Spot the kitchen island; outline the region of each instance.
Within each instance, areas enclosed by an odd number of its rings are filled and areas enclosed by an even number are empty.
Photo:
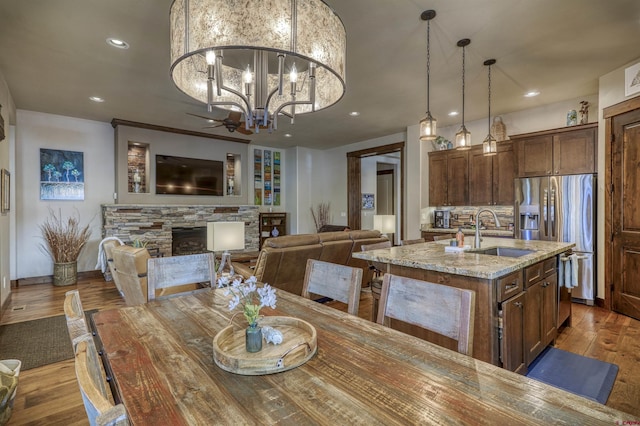
[[[481,250],[500,248],[507,254],[500,256],[480,253],[472,249],[462,252],[446,252],[449,241],[431,242],[351,254],[354,257],[386,264],[388,273],[476,291],[473,357],[515,371],[523,373],[527,371],[527,367],[556,336],[558,326],[570,319],[570,298],[565,288],[558,289],[557,269],[560,262],[558,257],[572,248],[575,244],[544,241],[531,241],[484,237]],[[451,340],[404,323],[394,322],[392,327],[455,350],[455,343]]]

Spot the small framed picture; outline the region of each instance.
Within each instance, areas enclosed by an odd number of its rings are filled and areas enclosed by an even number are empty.
[[[630,96],[640,92],[640,63],[638,63],[629,67],[625,69],[625,96]]]
[[[374,194],[364,193],[362,195],[362,209],[366,210],[370,210],[375,208],[374,198]]]
[[[4,213],[10,211],[10,172],[3,168],[0,173],[0,213]]]

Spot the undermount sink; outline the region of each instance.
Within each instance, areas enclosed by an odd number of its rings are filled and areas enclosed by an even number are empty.
[[[470,250],[470,252],[481,254],[497,256],[517,258],[523,256],[534,253],[534,250],[519,249],[506,247],[493,247],[491,248]]]

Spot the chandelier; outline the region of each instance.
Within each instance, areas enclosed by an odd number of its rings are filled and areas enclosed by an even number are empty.
[[[483,143],[483,154],[486,156],[492,156],[497,154],[497,144],[496,139],[492,136],[491,131],[491,65],[495,65],[496,61],[495,59],[489,59],[484,62],[484,65],[488,67],[488,134]]]
[[[429,97],[430,99],[430,22],[436,15],[435,10],[427,10],[421,13],[421,19],[427,21],[427,108],[426,117],[420,121],[420,140],[423,141],[432,140],[436,138],[436,130],[437,123],[436,119],[432,117],[430,110]]]
[[[260,128],[270,131],[277,129],[277,119],[281,114],[290,118],[293,125],[296,115],[317,111],[329,107],[341,99],[345,91],[346,32],[343,23],[331,8],[321,0],[174,0],[170,10],[171,76],[177,88],[190,97],[207,105],[209,113],[215,107],[242,112],[245,116],[245,126],[258,132]]]
[[[465,109],[464,111],[465,101],[465,47],[470,44],[470,39],[462,39],[457,42],[457,46],[462,48],[462,124],[460,130],[456,133],[455,138],[455,145],[456,149],[461,150],[466,150],[471,148],[471,134],[466,128],[464,122],[464,117]]]

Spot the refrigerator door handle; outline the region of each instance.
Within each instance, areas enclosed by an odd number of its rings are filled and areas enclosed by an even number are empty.
[[[548,190],[545,188],[543,191],[543,205],[542,209],[543,219],[543,225],[542,229],[545,230],[545,234],[548,227],[548,207],[547,209],[548,203]]]
[[[556,201],[556,192],[554,188],[552,188],[551,190],[550,209],[549,207],[550,212],[551,228],[551,236],[554,237],[556,236],[556,211],[555,207]]]

